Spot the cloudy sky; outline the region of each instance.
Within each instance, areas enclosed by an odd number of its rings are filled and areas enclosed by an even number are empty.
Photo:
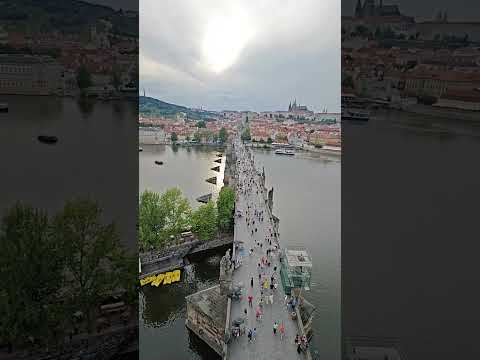
[[[292,99],[314,110],[340,111],[340,0],[171,0],[140,0],[140,89],[145,88],[147,95],[169,102],[190,107],[201,107],[214,110],[230,109],[235,110],[285,110]]]

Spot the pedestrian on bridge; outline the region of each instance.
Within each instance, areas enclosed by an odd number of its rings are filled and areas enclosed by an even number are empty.
[[[278,328],[278,324],[276,320],[273,325],[273,333],[275,336]]]
[[[282,322],[279,327],[280,337],[281,340],[283,340],[285,333],[285,326],[283,322]]]
[[[261,321],[262,317],[262,312],[260,307],[261,306],[257,307],[256,313],[256,317],[257,321]]]

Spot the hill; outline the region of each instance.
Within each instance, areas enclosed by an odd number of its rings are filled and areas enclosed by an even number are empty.
[[[122,12],[116,11],[109,7],[78,0],[18,0],[16,1],[0,1],[0,21],[7,30],[24,32],[29,34],[40,32],[45,32],[58,31],[66,33],[79,33],[88,26],[101,19],[107,20],[111,22],[113,26],[113,33],[126,36],[138,36],[138,17],[124,17]]]
[[[169,103],[150,97],[143,96],[139,96],[139,114],[146,117],[151,116],[159,116],[174,117],[178,113],[183,113],[187,114],[188,118],[194,120],[207,119],[212,117],[216,115],[215,113],[206,111],[201,111]]]

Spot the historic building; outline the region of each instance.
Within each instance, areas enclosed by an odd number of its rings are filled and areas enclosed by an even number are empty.
[[[48,56],[39,56],[8,54],[2,54],[0,57],[0,94],[38,95],[50,95],[63,91],[63,77],[62,79],[63,70],[62,66],[52,58]]]
[[[292,113],[310,113],[310,110],[304,105],[297,105],[296,99],[295,98],[294,102],[289,104],[289,106],[288,111]]]
[[[355,17],[361,17],[384,16],[401,16],[401,14],[398,5],[383,5],[383,1],[380,0],[378,5],[375,4],[375,0],[364,0],[363,6],[361,0],[357,0],[357,3],[355,9]]]

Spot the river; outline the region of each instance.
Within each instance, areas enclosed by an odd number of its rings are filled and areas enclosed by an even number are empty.
[[[98,101],[81,102],[77,99],[45,96],[11,96],[1,95],[0,101],[9,103],[9,113],[0,113],[0,149],[2,155],[0,165],[3,191],[0,191],[0,213],[3,213],[15,203],[19,201],[52,213],[56,212],[64,206],[66,201],[78,198],[88,198],[97,201],[102,210],[105,221],[114,221],[116,225],[122,242],[132,251],[136,251],[137,245],[136,239],[138,172],[138,164],[136,159],[138,151],[138,138],[133,135],[137,133],[138,114],[137,102],[127,101],[104,102]],[[59,142],[52,146],[40,143],[36,137],[41,134],[56,135]]]
[[[258,164],[265,167],[267,187],[274,187],[274,214],[280,218],[280,238],[283,245],[299,245],[307,248],[314,260],[311,289],[306,295],[307,299],[316,306],[312,350],[323,359],[340,358],[340,170],[340,158],[336,156],[326,156],[318,154],[299,153],[294,157],[283,157],[266,150],[254,150]],[[210,359],[215,357],[204,344],[189,335],[185,325],[186,307],[184,297],[199,290],[217,284],[221,254],[217,254],[192,263],[186,270],[181,282],[167,287],[156,288],[147,286],[140,292],[140,356],[142,360],[163,358],[175,360],[192,359]],[[220,187],[206,183],[205,179],[216,174],[209,169],[214,166],[216,150],[206,148],[178,148],[174,150],[169,146],[145,145],[140,155],[140,191],[148,189],[160,192],[177,185],[195,207],[195,197],[211,192],[217,193]],[[165,165],[155,165],[154,160],[163,160]]]
[[[400,350],[407,359],[427,359],[478,358],[472,354],[477,348],[464,345],[476,343],[478,323],[480,319],[478,308],[479,297],[473,285],[479,283],[478,258],[478,243],[474,234],[478,234],[478,214],[480,174],[477,166],[480,147],[480,122],[435,118],[398,111],[376,111],[368,122],[343,122],[342,129],[344,150],[342,160],[342,327],[345,337],[393,338],[398,340]],[[470,356],[459,356],[463,352],[470,352]]]

